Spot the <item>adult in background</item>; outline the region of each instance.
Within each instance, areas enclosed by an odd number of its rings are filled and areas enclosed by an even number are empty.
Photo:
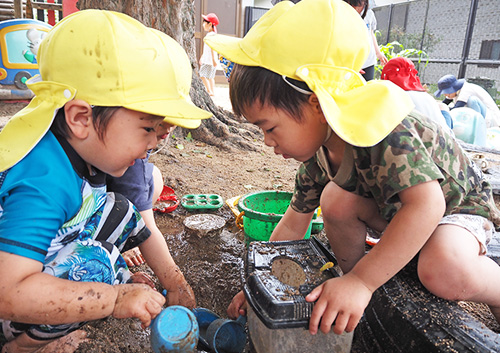
[[[377,22],[374,12],[369,7],[368,0],[343,0],[352,6],[360,15],[363,19],[367,27],[368,35],[368,39],[370,43],[370,51],[366,60],[362,67],[362,71],[361,72],[366,81],[372,80],[374,76],[377,59],[380,60],[382,66],[384,66],[388,61],[384,54],[380,51],[375,34]]]
[[[473,109],[480,113],[485,118],[486,126],[488,127],[498,127],[500,124],[500,111],[496,103],[487,91],[480,86],[466,81],[465,79],[458,79],[451,73],[440,78],[438,82],[438,90],[435,92],[435,96],[438,97],[444,94],[446,98],[443,102],[448,105],[451,105],[450,109],[461,107],[468,107]]]

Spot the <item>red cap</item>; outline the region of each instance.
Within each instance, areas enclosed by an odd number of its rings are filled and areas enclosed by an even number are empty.
[[[219,20],[216,14],[214,13],[208,13],[207,15],[203,15],[202,13],[202,18],[206,21],[211,23],[214,29],[214,32],[217,32],[216,27],[219,23]]]
[[[421,84],[420,80],[418,76],[418,72],[415,67],[412,61],[406,58],[402,57],[396,57],[389,60],[382,70],[381,79],[385,80],[389,80],[397,85],[406,91],[425,91]]]

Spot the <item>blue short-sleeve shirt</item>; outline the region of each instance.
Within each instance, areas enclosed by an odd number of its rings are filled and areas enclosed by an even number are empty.
[[[6,172],[3,183],[0,188],[0,251],[11,253],[43,262],[50,244],[63,224],[69,220],[77,214],[82,204],[82,195],[81,191],[83,180],[75,171],[71,162],[62,146],[52,133],[48,132],[29,154]]]

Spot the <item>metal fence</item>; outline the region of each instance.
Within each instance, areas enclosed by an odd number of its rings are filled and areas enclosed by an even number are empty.
[[[422,82],[429,84],[435,84],[439,78],[446,74],[453,74],[460,78],[465,78],[484,87],[495,97],[500,89],[500,0],[416,0],[402,3],[373,8],[377,18],[378,36],[379,45],[397,41],[405,48],[411,48],[425,51],[428,56],[428,61],[424,61],[417,65]]]

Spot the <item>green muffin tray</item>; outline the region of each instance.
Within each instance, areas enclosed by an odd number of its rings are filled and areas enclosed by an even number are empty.
[[[203,210],[216,209],[220,208],[223,204],[223,200],[221,196],[214,194],[187,194],[182,197],[181,204],[183,207],[189,210]]]

